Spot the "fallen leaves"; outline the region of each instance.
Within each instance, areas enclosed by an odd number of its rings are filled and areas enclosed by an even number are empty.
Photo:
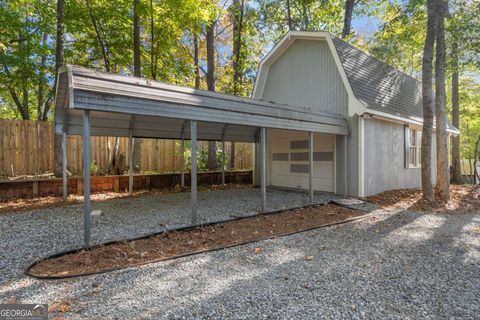
[[[100,272],[112,269],[141,265],[147,263],[161,261],[189,254],[193,254],[237,245],[250,243],[254,241],[270,239],[295,232],[328,225],[335,223],[348,221],[353,218],[363,217],[365,213],[330,204],[322,207],[289,210],[273,214],[255,216],[186,230],[163,232],[144,238],[128,241],[120,241],[107,245],[101,245],[62,256],[41,261],[32,267],[28,272],[33,275],[55,277],[80,275],[93,272]],[[261,242],[248,247],[246,259],[251,262],[261,257],[267,251]],[[307,252],[301,259],[311,255],[307,260],[318,257],[318,252],[327,249],[325,245],[319,244],[314,252]],[[336,215],[327,215],[328,211],[336,211]],[[235,230],[235,237],[231,232]],[[276,228],[271,227],[276,224]]]
[[[60,302],[56,302],[50,305],[48,311],[50,312],[62,312],[60,313],[70,312],[71,308],[70,303],[69,301],[62,301]]]
[[[12,296],[10,297],[8,297],[4,302],[4,304],[16,304],[17,302],[16,297]]]
[[[464,185],[450,185],[450,201],[446,203],[439,201],[434,201],[432,202],[423,200],[421,190],[417,189],[409,189],[388,191],[369,197],[368,200],[378,204],[385,209],[403,209],[423,212],[446,213],[466,213],[480,210],[480,186]]]

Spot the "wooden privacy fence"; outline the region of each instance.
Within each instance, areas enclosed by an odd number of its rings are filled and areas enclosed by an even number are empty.
[[[9,177],[42,174],[53,172],[55,163],[54,150],[54,126],[53,122],[22,120],[0,119],[0,177]],[[152,139],[141,139],[140,172],[158,173],[179,172],[181,164],[181,154],[180,141],[176,140]],[[115,137],[91,137],[91,151],[93,171],[102,173],[107,171],[109,164],[109,150],[113,149]],[[83,138],[79,136],[69,136],[67,144],[67,170],[74,175],[80,175],[83,171]],[[249,143],[235,143],[235,170],[249,169],[253,168],[253,145]],[[126,166],[130,165],[127,158],[128,146],[128,138],[119,138],[119,147],[120,153],[125,155]],[[208,142],[198,142],[198,149],[207,148]],[[226,155],[230,154],[231,143],[226,143]]]

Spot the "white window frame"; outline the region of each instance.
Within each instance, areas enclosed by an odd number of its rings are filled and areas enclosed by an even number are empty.
[[[406,154],[405,159],[406,168],[421,168],[421,130],[415,127],[411,127],[405,126],[405,150]],[[413,144],[411,137],[414,137]],[[411,160],[414,159],[413,163]],[[412,152],[414,156],[412,157]]]

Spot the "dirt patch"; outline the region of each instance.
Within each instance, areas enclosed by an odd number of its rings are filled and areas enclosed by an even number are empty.
[[[37,209],[42,209],[83,203],[83,196],[77,195],[69,195],[65,204],[62,197],[52,196],[33,198],[22,198],[10,199],[6,201],[0,201],[0,214],[21,211]],[[132,197],[136,198],[148,195],[154,195],[167,194],[181,191],[178,189],[164,189],[142,190],[133,193],[133,197],[126,192],[117,193],[113,192],[107,192],[90,195],[92,202],[98,202],[121,198]],[[242,184],[229,184],[225,186],[218,185],[202,186],[197,187],[199,191],[211,191],[225,189],[239,189],[252,188],[252,185]],[[189,191],[188,187],[183,191]]]
[[[424,212],[447,213],[467,213],[475,211],[480,211],[480,186],[464,185],[450,185],[450,200],[447,204],[441,201],[436,201],[432,202],[423,200],[421,190],[417,189],[411,189],[387,191],[367,198],[369,200],[378,204],[386,209],[391,208],[403,209]]]
[[[29,270],[29,274],[41,277],[68,277],[82,275],[140,265],[201,252],[224,248],[259,240],[286,235],[310,229],[342,222],[362,217],[365,213],[331,204],[318,207],[290,210],[272,214],[264,214],[217,224],[208,225],[185,230],[172,231],[145,238],[103,245],[39,262]]]

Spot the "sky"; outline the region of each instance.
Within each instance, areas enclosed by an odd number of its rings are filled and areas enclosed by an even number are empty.
[[[358,34],[365,37],[367,39],[371,38],[375,32],[379,30],[381,24],[381,20],[379,18],[371,16],[368,17],[366,16],[362,17],[352,19],[352,29]]]

